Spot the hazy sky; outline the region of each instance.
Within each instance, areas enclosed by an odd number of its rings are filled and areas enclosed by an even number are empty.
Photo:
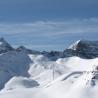
[[[80,39],[94,40],[98,40],[98,0],[0,0],[0,37],[3,37],[9,42],[13,45],[16,46],[20,45],[24,45],[35,50],[35,49],[38,50],[63,50],[69,45],[73,42]]]

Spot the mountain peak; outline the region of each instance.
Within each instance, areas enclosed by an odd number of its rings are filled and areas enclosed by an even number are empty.
[[[79,40],[74,43],[75,44],[70,45],[68,49],[75,50],[79,49],[80,48],[92,48],[90,49],[94,48],[98,48],[98,41],[94,41],[84,40]]]
[[[14,50],[8,42],[6,42],[4,38],[0,38],[0,53],[8,52],[9,51]]]
[[[1,36],[0,41],[4,41],[4,38],[2,37]]]
[[[76,50],[77,49],[77,45],[82,41],[80,40],[77,41],[68,47],[68,49]]]
[[[26,50],[28,49],[24,46],[19,46],[17,49],[19,51]]]
[[[75,44],[70,45],[70,47],[65,50],[63,54],[65,55],[63,56],[78,56],[84,58],[89,58],[90,59],[98,57],[98,41],[94,41],[84,40],[79,40],[74,43]]]
[[[3,39],[5,38],[0,38],[0,45],[4,44],[5,43],[7,42]]]

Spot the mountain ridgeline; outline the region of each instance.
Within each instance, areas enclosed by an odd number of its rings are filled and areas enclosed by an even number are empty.
[[[98,57],[98,41],[88,41],[84,40],[80,40],[78,41],[73,44],[67,49],[64,51],[64,55],[65,57],[68,56],[77,56],[83,58],[92,59]]]
[[[0,54],[3,53],[10,51],[13,51],[14,49],[15,48],[11,47],[12,46],[3,39],[5,38],[0,38]]]
[[[5,53],[11,51],[18,51],[16,52],[24,51],[29,54],[41,54],[51,59],[51,60],[55,60],[59,58],[63,58],[68,57],[77,56],[82,58],[91,59],[98,57],[98,41],[93,41],[81,40],[77,41],[71,45],[66,49],[63,51],[52,51],[48,52],[44,51],[42,52],[34,50],[28,49],[26,47],[22,46],[20,46],[16,49],[12,47],[9,43],[4,40],[4,38],[0,38],[0,54]]]

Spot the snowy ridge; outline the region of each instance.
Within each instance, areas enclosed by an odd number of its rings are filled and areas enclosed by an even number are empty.
[[[80,40],[71,45],[68,49],[64,50],[63,55],[64,53],[64,57],[69,57],[76,56],[87,59],[92,59],[98,57],[98,41],[90,41],[84,40]]]
[[[88,41],[81,41],[79,40],[68,48],[66,53],[68,53],[66,57],[62,56],[63,52],[55,52],[53,51],[49,53],[50,52],[45,52],[43,53],[35,51],[32,51],[22,46],[16,49],[9,50],[1,53],[0,56],[0,98],[18,98],[16,97],[23,98],[98,98],[98,61],[97,54],[98,44],[96,40],[96,42]],[[9,49],[6,47],[10,47],[4,39],[0,39],[0,44],[1,50],[2,48]],[[93,58],[91,59],[79,58],[82,56],[89,57]]]
[[[82,59],[78,57],[71,57],[69,58],[62,58],[56,61],[56,66],[61,66],[59,65],[65,66],[65,70],[67,70],[63,73],[66,73],[60,76],[61,77],[55,78],[53,81],[53,70],[50,69],[50,71],[46,69],[43,69],[43,72],[40,72],[40,73],[40,75],[36,75],[36,77],[16,77],[11,78],[9,82],[6,83],[5,88],[1,91],[0,96],[0,98],[5,98],[6,96],[12,98],[16,96],[16,95],[22,98],[26,98],[28,97],[33,98],[31,97],[38,98],[40,97],[45,98],[53,98],[54,95],[54,98],[72,98],[73,95],[73,98],[89,98],[90,93],[91,92],[97,96],[93,97],[96,98],[98,97],[97,90],[98,80],[98,74],[96,74],[92,72],[97,72],[97,64],[98,60],[97,58],[95,59],[90,60]],[[42,56],[36,58],[38,56],[35,56],[35,61],[38,65],[39,66],[41,66],[38,62],[40,62],[41,65],[42,58],[44,60]],[[33,83],[38,84],[33,86],[30,85],[34,82],[29,82],[32,81],[36,81]],[[39,70],[40,71],[40,68],[38,67],[37,70],[37,71]],[[86,95],[82,94],[84,93],[88,93]],[[26,81],[26,84],[23,82]],[[90,98],[93,98],[91,95]],[[51,62],[51,64],[53,63],[55,62]],[[34,61],[34,56],[33,59]],[[62,70],[64,69],[63,67]],[[38,61],[37,63],[37,59]],[[68,89],[70,90],[67,90]],[[90,89],[90,92],[89,91]]]
[[[80,42],[82,40],[79,40],[77,41],[73,44],[68,47],[67,49],[70,49],[77,50],[77,46]]]

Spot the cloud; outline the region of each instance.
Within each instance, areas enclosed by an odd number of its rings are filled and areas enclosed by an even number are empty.
[[[51,37],[56,36],[62,36],[68,34],[84,33],[88,33],[89,31],[89,33],[98,32],[98,18],[91,18],[89,19],[77,19],[62,21],[40,21],[29,23],[21,23],[17,24],[2,23],[0,25],[0,31],[2,34],[3,36],[3,34],[8,35],[18,35],[18,34],[22,35],[26,34],[24,35],[29,35],[29,34],[33,36],[51,36],[49,37],[53,36]]]
[[[0,23],[0,36],[1,36],[8,40],[11,44],[15,46],[24,45],[32,49],[37,50],[62,50],[74,41],[80,39],[88,39],[92,40],[94,39],[98,39],[98,18],[92,18],[88,19],[76,19],[60,21],[38,21],[30,23]]]

